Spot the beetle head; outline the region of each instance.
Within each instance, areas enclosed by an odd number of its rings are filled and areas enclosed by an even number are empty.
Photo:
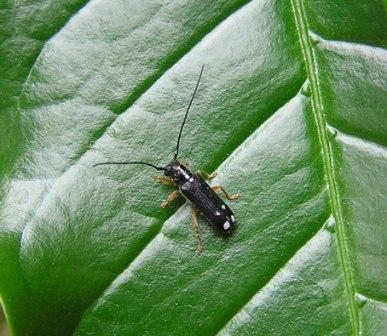
[[[191,174],[188,169],[177,161],[173,160],[172,162],[167,165],[164,171],[164,174],[172,179],[176,184],[180,185],[186,181],[191,177]]]

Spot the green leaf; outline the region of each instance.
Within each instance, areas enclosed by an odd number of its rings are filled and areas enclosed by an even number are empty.
[[[351,5],[336,1],[177,1],[164,2],[150,1],[88,2],[75,0],[52,3],[34,2],[2,5],[0,67],[1,84],[0,109],[1,155],[0,296],[13,335],[381,335],[387,331],[386,240],[385,220],[387,169],[387,140],[386,13],[382,1],[359,1]],[[182,117],[203,63],[205,71],[182,137],[181,158],[190,162],[193,168],[219,172],[213,182],[242,195],[238,201],[229,204],[237,216],[238,228],[229,240],[221,237],[202,219],[201,234],[205,247],[203,255],[196,255],[189,205],[179,200],[171,209],[159,209],[159,204],[172,190],[152,181],[153,169],[141,166],[92,166],[96,163],[111,160],[141,160],[164,166],[171,159]]]

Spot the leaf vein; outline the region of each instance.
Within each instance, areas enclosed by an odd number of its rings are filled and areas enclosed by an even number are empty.
[[[120,112],[116,112],[116,116],[99,131],[100,135],[97,139],[87,146],[85,151],[81,152],[71,165],[66,168],[60,176],[56,180],[53,184],[51,188],[42,199],[41,203],[36,207],[35,215],[43,205],[51,191],[68,171],[77,164],[93,145],[105,134],[107,129],[111,127],[117,119],[118,115],[126,110],[131,106],[147,91],[164,75],[166,71],[159,71],[159,72],[149,77],[145,80],[147,84],[142,86],[140,92],[137,91],[131,94],[127,100],[126,99],[125,107],[121,107]],[[194,45],[190,45],[186,50],[180,50],[176,53],[175,57],[169,66],[167,70],[171,68],[176,64],[192,50],[196,44],[200,42],[203,38],[211,32],[238,9],[244,5],[244,3],[238,7],[233,9],[233,10],[229,15],[225,17],[221,17],[221,20],[216,22],[205,31],[201,31],[201,35],[200,38],[196,38]],[[33,217],[31,219],[26,225],[23,230],[22,234],[22,238],[29,223],[32,221]]]
[[[131,259],[128,263],[125,268],[124,268],[118,273],[117,273],[115,277],[111,282],[101,293],[101,294],[96,297],[95,301],[90,304],[88,308],[84,311],[83,315],[86,315],[87,311],[91,310],[96,306],[99,299],[104,296],[104,295],[112,286],[116,279],[127,270],[155,239],[162,233],[161,231],[165,222],[175,215],[173,213],[161,224],[150,238],[148,242],[144,244],[142,249],[139,250],[135,257]],[[294,96],[282,104],[282,106],[269,115],[270,116],[253,130],[250,135],[255,132],[272,116],[290,101]],[[234,152],[246,141],[249,136],[248,135],[244,141],[241,144],[237,145],[231,153],[230,152],[230,158]],[[286,220],[291,213],[284,218],[281,220]],[[217,164],[218,168],[223,162]],[[186,206],[185,202],[180,208]],[[298,93],[300,89],[297,89]],[[306,202],[302,203],[305,204]]]
[[[79,7],[77,8],[75,12],[73,12],[63,25],[56,30],[55,31],[50,37],[43,42],[39,51],[30,67],[29,71],[26,76],[25,79],[21,85],[21,90],[18,96],[17,95],[16,107],[19,108],[20,98],[22,95],[24,91],[26,83],[28,82],[35,67],[41,55],[44,48],[49,41],[63,29],[66,27],[66,26],[75,15],[81,11],[81,9],[85,7],[85,6],[93,0],[88,0],[90,1],[87,1]]]
[[[350,259],[348,247],[346,241],[346,234],[344,224],[343,212],[341,205],[334,169],[334,161],[329,143],[328,126],[324,116],[324,109],[321,90],[318,80],[318,67],[313,53],[312,42],[309,33],[310,30],[303,5],[301,0],[292,0],[291,4],[294,18],[304,59],[307,75],[311,85],[311,98],[313,114],[315,120],[322,153],[322,158],[325,175],[327,179],[328,191],[331,202],[332,213],[337,222],[337,234],[338,248],[344,280],[348,298],[350,314],[351,318],[353,335],[359,335],[359,328],[360,322],[355,300],[355,293],[353,276],[349,264]]]
[[[319,233],[324,226],[330,219],[330,213],[328,217],[325,221],[323,221],[319,229],[310,237],[302,243],[302,245],[297,248],[288,259],[284,261],[280,267],[276,270],[274,272],[270,278],[260,287],[245,300],[245,303],[237,310],[236,310],[234,314],[226,320],[218,330],[215,335],[217,335],[224,329],[228,322],[229,322],[249,304],[251,300],[267,286],[269,285],[271,281],[275,278],[277,274],[283,270],[293,258],[304,246],[308,244],[309,241]],[[296,212],[311,200],[307,200],[309,201],[304,202],[294,210],[284,217],[279,221],[272,224],[274,225],[278,224],[287,220],[292,214]],[[316,198],[321,192],[314,197],[312,199]],[[266,230],[269,228],[265,228],[262,232]]]

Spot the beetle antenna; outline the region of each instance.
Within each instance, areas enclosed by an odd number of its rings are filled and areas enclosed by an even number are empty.
[[[105,162],[94,164],[93,167],[95,167],[101,165],[117,164],[118,165],[135,164],[140,164],[149,166],[154,168],[158,170],[165,170],[165,167],[158,167],[152,164],[140,161],[128,161],[124,162]]]
[[[193,93],[188,105],[183,121],[181,126],[180,129],[177,142],[176,149],[174,156],[174,159],[176,159],[178,155],[179,150],[179,146],[183,128],[185,124],[187,117],[195,95],[197,91],[201,78],[204,69],[204,65],[203,63],[199,77],[197,81],[196,86]]]

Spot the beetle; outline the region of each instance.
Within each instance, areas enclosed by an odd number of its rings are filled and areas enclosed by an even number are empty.
[[[169,206],[171,202],[182,194],[193,206],[193,225],[197,246],[197,253],[200,254],[203,249],[203,244],[200,237],[199,224],[199,216],[201,212],[207,221],[213,225],[222,233],[226,235],[230,235],[236,224],[235,216],[232,211],[228,206],[215,192],[221,190],[228,200],[234,200],[238,198],[240,194],[230,195],[222,186],[216,186],[210,187],[206,181],[215,177],[217,173],[209,174],[202,171],[198,171],[192,174],[187,164],[184,164],[178,160],[179,148],[183,129],[194,98],[197,92],[204,68],[203,64],[194,90],[185,113],[183,121],[180,128],[175,151],[172,161],[164,167],[161,167],[142,161],[106,162],[97,163],[92,166],[119,164],[117,165],[138,164],[149,166],[157,170],[164,172],[164,176],[153,176],[154,179],[164,184],[178,186],[178,189],[171,193],[160,205],[163,208]]]

